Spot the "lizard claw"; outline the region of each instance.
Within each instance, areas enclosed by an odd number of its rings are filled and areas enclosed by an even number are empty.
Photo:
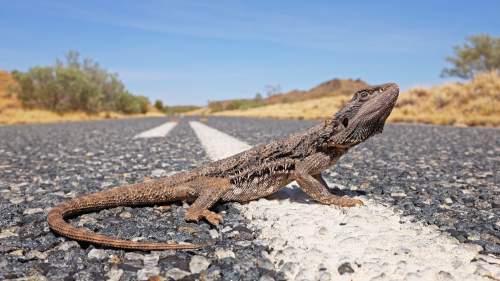
[[[188,221],[192,221],[197,222],[201,219],[206,219],[210,224],[215,225],[219,225],[223,220],[222,216],[216,213],[209,210],[203,210],[202,212],[198,213],[193,213],[188,211],[185,216],[185,220]]]
[[[326,204],[333,205],[337,207],[348,207],[363,206],[364,204],[361,200],[352,198],[346,196],[340,197],[334,196],[330,198],[329,197],[326,203],[325,201]]]
[[[363,206],[364,204],[362,200],[347,197],[343,196],[341,200],[339,206],[344,207],[348,207]]]
[[[211,224],[216,226],[223,222],[223,217],[220,215],[214,212],[207,210],[206,209],[203,213],[203,217]]]

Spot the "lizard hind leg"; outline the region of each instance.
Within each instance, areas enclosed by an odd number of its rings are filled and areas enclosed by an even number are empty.
[[[223,220],[221,215],[209,210],[230,188],[232,186],[228,179],[213,177],[200,177],[188,183],[188,184],[199,191],[196,199],[186,212],[185,219],[187,221],[192,221],[197,222],[201,219],[205,219],[213,225],[219,225]]]

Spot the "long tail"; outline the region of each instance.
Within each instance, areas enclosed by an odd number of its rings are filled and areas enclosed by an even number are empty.
[[[51,209],[48,215],[48,224],[53,231],[61,235],[76,240],[100,245],[110,247],[124,249],[151,250],[184,249],[195,249],[205,246],[200,244],[187,244],[144,242],[136,242],[114,238],[92,232],[84,228],[77,228],[65,221],[67,217],[87,212],[120,206],[127,206],[152,204],[182,200],[188,196],[187,191],[182,187],[176,186],[166,189],[164,184],[159,180],[120,187],[79,197],[63,203]]]

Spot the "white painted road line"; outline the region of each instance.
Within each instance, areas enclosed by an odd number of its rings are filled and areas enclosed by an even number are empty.
[[[250,145],[235,138],[222,132],[205,125],[197,121],[188,122],[194,131],[208,155],[212,160],[217,160],[222,159],[246,150],[252,147]]]
[[[405,218],[401,218],[392,208],[384,206],[366,198],[362,198],[366,206],[343,210],[315,203],[309,204],[308,198],[303,193],[285,187],[280,200],[260,199],[238,207],[252,223],[252,227],[262,234],[258,237],[273,250],[269,255],[277,270],[284,272],[287,280],[500,280],[500,260],[492,256],[486,256],[479,254],[481,247],[473,244],[463,244],[446,234],[441,233],[436,226],[427,226],[420,223],[413,223]],[[190,122],[191,126],[213,160],[220,159],[249,148],[249,145],[224,133],[197,122]]]
[[[146,138],[165,137],[177,124],[177,122],[168,122],[159,126],[143,132],[133,137],[135,138]]]

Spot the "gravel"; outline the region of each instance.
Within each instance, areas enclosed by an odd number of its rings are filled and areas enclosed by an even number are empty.
[[[256,280],[265,275],[274,279],[278,275],[274,270],[260,267],[261,261],[267,261],[261,254],[269,250],[262,245],[254,243],[255,232],[246,227],[249,223],[236,208],[229,204],[216,205],[215,210],[224,214],[224,222],[220,228],[215,228],[205,223],[186,223],[183,219],[187,206],[180,202],[167,206],[154,206],[137,208],[120,207],[82,215],[70,220],[72,224],[85,227],[99,233],[136,240],[190,242],[214,242],[212,246],[200,250],[147,252],[107,249],[66,239],[51,232],[46,222],[46,216],[51,207],[70,198],[127,183],[133,183],[198,166],[209,160],[188,124],[183,122],[178,125],[164,138],[134,139],[135,135],[165,123],[168,118],[149,118],[143,119],[117,120],[39,125],[0,126],[0,279],[67,280],[147,280],[156,278],[170,280],[192,280],[202,278],[206,280]],[[191,270],[193,260],[207,260]]]

